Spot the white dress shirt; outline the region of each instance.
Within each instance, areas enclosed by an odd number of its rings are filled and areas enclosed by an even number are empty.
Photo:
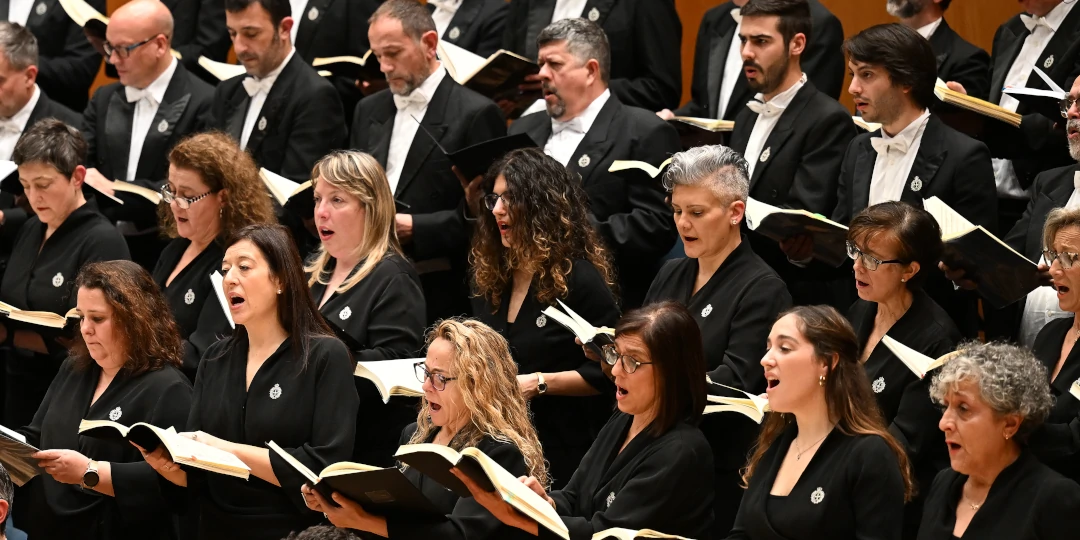
[[[419,122],[424,119],[429,104],[439,86],[447,74],[445,68],[441,65],[417,88],[407,96],[394,96],[394,101],[397,108],[388,152],[386,173],[391,193],[395,193],[399,182],[404,164],[419,127]]]
[[[921,140],[930,116],[929,110],[925,110],[922,114],[895,136],[891,137],[882,130],[881,135],[870,140],[878,152],[870,185],[868,205],[900,200],[911,169],[921,145]]]
[[[765,143],[778,122],[785,109],[808,80],[804,72],[800,79],[789,88],[778,94],[771,100],[764,102],[764,95],[760,93],[756,94],[755,100],[747,105],[758,114],[744,153],[745,158],[749,165],[748,174],[752,177]]]
[[[293,24],[290,33],[292,43],[295,44],[296,39],[301,20],[306,16],[305,12],[307,5],[307,0],[290,0],[291,12],[291,16],[293,20]]]
[[[255,127],[266,99],[276,79],[295,54],[295,48],[292,48],[280,65],[265,77],[260,79],[253,77],[251,78],[260,83],[263,88],[253,95],[249,95],[250,99],[241,136],[241,149],[245,149],[253,129]]]
[[[142,91],[134,88],[125,87],[125,93],[129,102],[135,100],[135,109],[133,117],[127,170],[125,180],[131,181],[135,179],[138,165],[145,140],[149,130],[156,128],[151,125],[176,70],[177,60],[172,58],[169,67],[156,79]]]
[[[9,0],[8,21],[17,23],[25,27],[28,19],[28,18],[36,0]]]
[[[41,92],[35,83],[34,90],[30,99],[18,112],[8,119],[0,119],[0,160],[11,160],[14,148],[26,126],[30,117],[40,98]]]
[[[584,10],[588,0],[556,0],[556,4],[551,22],[553,23],[565,19],[579,18],[584,16]]]
[[[440,37],[446,39],[445,35],[454,16],[464,0],[429,0],[429,4],[433,5],[435,8],[432,14],[432,18],[436,27],[437,33]]]
[[[564,166],[568,164],[574,153],[595,121],[600,112],[611,96],[610,90],[606,90],[589,104],[581,114],[574,118],[566,121],[559,121],[552,118],[552,133],[544,147],[544,152]]]
[[[1066,1],[1059,4],[1044,17],[1034,18],[1039,22],[1025,39],[1021,49],[1006,75],[1003,85],[1025,87],[1034,67],[1039,64],[1040,69],[1044,69],[1042,54],[1046,46],[1076,3],[1075,1]],[[998,195],[1003,198],[1028,199],[1028,191],[1021,188],[1011,160],[993,159],[993,165]],[[998,105],[1015,113],[1020,103],[1010,94],[1002,93]]]
[[[741,54],[741,42],[739,35],[741,28],[741,18],[740,9],[736,8],[730,13],[737,23],[726,57],[719,95],[717,118],[722,118],[729,104],[735,86],[739,78],[744,77],[743,65],[744,63]]]
[[[940,26],[944,18],[939,17],[938,19],[931,23],[917,29],[916,31],[926,39],[929,40],[931,37]]]
[[[1054,319],[1072,316],[1072,312],[1061,311],[1055,288],[1044,286],[1031,291],[1027,296],[1022,317],[1019,339],[1022,346],[1026,348],[1033,346],[1036,336],[1047,323]],[[1064,209],[1073,210],[1080,209],[1080,172],[1074,172],[1074,190],[1066,204]],[[1039,264],[1047,263],[1044,257],[1040,257]]]

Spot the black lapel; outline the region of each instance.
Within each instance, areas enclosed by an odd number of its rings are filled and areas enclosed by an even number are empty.
[[[1071,63],[1065,61],[1068,51],[1080,38],[1080,10],[1072,9],[1055,32],[1035,62],[1035,66],[1042,70],[1049,76],[1068,90],[1068,84],[1075,61]],[[1046,88],[1045,84],[1033,69],[1026,86],[1032,88]]]
[[[1001,97],[1005,79],[1012,65],[1016,60],[1024,42],[1029,33],[1025,32],[1020,34],[1012,34],[1012,42],[1000,52],[1002,53],[995,57],[995,64],[992,68],[992,76],[989,101],[993,103],[998,103]],[[1011,32],[1009,28],[1003,28],[1001,32]]]
[[[527,127],[525,131],[539,148],[543,148],[546,144],[552,133],[552,122],[546,111],[542,113],[537,113],[535,125]]]
[[[390,142],[396,115],[396,107],[391,100],[387,107],[376,107],[368,129],[368,148],[370,153],[386,169]]]
[[[719,96],[723,79],[727,55],[732,39],[736,39],[734,20],[725,20],[721,26],[725,30],[713,35],[711,42],[707,75],[708,91],[708,107],[710,118],[720,118],[725,111],[719,111]]]
[[[155,172],[162,173],[153,169],[162,162],[161,157],[168,152],[168,144],[190,100],[191,96],[187,79],[188,73],[181,63],[177,63],[176,69],[155,115],[144,141],[136,173],[136,178],[158,180],[155,176]]]
[[[812,82],[808,80],[792,99],[763,145],[762,153],[768,150],[770,156],[776,156],[793,132],[795,122],[817,91]],[[755,184],[762,176],[768,165],[772,163],[773,159],[767,159],[763,162],[759,162],[755,167],[750,183],[750,189],[753,190]]]
[[[610,127],[623,110],[621,102],[612,93],[600,111],[588,132],[575,150],[570,161],[566,165],[568,170],[580,174],[582,181],[582,185],[587,185],[597,171],[606,155],[615,142],[615,137],[609,137]]]
[[[58,8],[58,0],[35,0],[28,17],[26,27],[29,28],[39,28],[45,21],[53,8]],[[5,14],[8,12],[5,9]]]
[[[476,21],[483,6],[484,0],[464,0],[461,4],[451,20],[444,35],[441,39],[451,43],[458,44],[459,40],[466,34],[471,27],[472,23]]]
[[[584,18],[593,22],[602,27],[611,11],[616,0],[588,0],[580,17]]]
[[[1064,207],[1068,202],[1075,190],[1075,186],[1073,181],[1075,173],[1080,170],[1078,167],[1072,167],[1064,173],[1060,181],[1056,181],[1052,187],[1048,185],[1043,192],[1045,196],[1055,203],[1055,207]]]
[[[230,97],[226,106],[224,127],[226,131],[230,135],[237,141],[241,141],[247,109],[250,107],[251,100],[242,84],[237,84],[234,94]]]
[[[922,206],[923,197],[928,191],[929,187],[942,163],[946,159],[948,151],[945,146],[944,133],[944,124],[935,116],[931,115],[924,130],[919,149],[905,183],[901,197],[901,200],[918,207]]]
[[[1067,358],[1058,375],[1051,384],[1054,389],[1058,391],[1059,395],[1064,395],[1069,394],[1072,383],[1080,377],[1080,348],[1074,345]],[[1048,375],[1052,375],[1053,371],[1056,366],[1056,361],[1060,356],[1054,355],[1055,362],[1047,366]],[[1066,334],[1073,326],[1069,324]]]
[[[550,24],[555,10],[557,0],[532,0],[529,4],[525,40],[525,57],[529,59],[534,59],[538,58],[538,48],[536,44],[536,39],[541,31]],[[517,0],[520,2],[524,0]]]
[[[621,450],[614,457],[606,468],[598,486],[605,485],[654,441],[656,438],[648,429],[642,431]],[[628,433],[628,425],[632,420],[632,415],[625,415],[619,430],[616,446],[613,450],[618,450],[618,446]]]
[[[299,20],[293,22],[299,26],[297,32],[295,46],[297,53],[310,63],[315,57],[308,58],[312,43],[316,36],[321,23],[329,13],[329,5],[335,0],[309,0],[306,7]]]
[[[52,116],[50,111],[52,102],[44,91],[39,89],[40,93],[38,101],[31,113],[24,128],[24,132],[40,120]]]
[[[955,33],[943,18],[941,24],[929,38],[933,50],[936,56],[937,62],[937,67],[939,70],[951,54],[953,47]]]
[[[860,210],[869,206],[869,192],[874,170],[877,154],[872,145],[869,137],[860,143],[857,149],[856,159],[852,181],[851,217]],[[880,137],[882,132],[878,129],[872,136]]]
[[[436,146],[436,140],[440,141],[447,128],[444,118],[457,83],[447,74],[440,83],[429,104],[423,119],[420,123],[423,129],[418,129],[414,137],[403,165],[395,193],[396,197],[404,193],[423,165],[427,160],[428,156]],[[411,119],[406,121],[415,121]]]
[[[126,179],[128,162],[130,151],[131,135],[135,104],[127,101],[123,85],[117,85],[116,90],[110,97],[107,107],[105,129],[105,143],[108,149],[108,154],[113,164],[112,173],[114,177],[109,180]]]
[[[267,135],[275,131],[280,120],[279,112],[290,102],[294,79],[300,76],[299,70],[303,61],[298,55],[294,55],[283,69],[275,81],[268,94],[247,142],[246,149],[254,154]]]
[[[736,79],[736,81],[728,100],[727,109],[722,116],[717,116],[725,118],[737,116],[737,111],[746,106],[748,99],[744,99],[748,94],[750,98],[754,97],[750,93],[746,77],[740,72]]]

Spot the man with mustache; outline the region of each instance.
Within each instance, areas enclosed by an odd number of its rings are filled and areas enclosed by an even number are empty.
[[[550,156],[582,177],[582,184],[588,196],[593,223],[615,253],[623,309],[639,306],[657,270],[657,263],[670,249],[677,238],[660,178],[651,178],[639,171],[614,174],[607,171],[614,160],[639,160],[657,166],[682,148],[676,130],[647,110],[625,105],[610,89],[610,50],[607,37],[598,25],[585,19],[565,19],[547,26],[538,36],[540,74],[547,113],[523,116],[511,126],[510,133],[526,133]]]
[[[990,80],[989,55],[983,50],[965,40],[950,27],[943,15],[953,0],[887,0],[886,8],[890,15],[899,19],[901,23],[915,30],[925,38],[929,40],[937,58],[938,76],[941,80],[956,83],[970,95],[984,100],[988,95]]]

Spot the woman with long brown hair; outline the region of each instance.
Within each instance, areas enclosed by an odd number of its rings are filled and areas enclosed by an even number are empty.
[[[784,313],[773,326],[767,341],[768,351],[762,359],[770,408],[743,476],[747,489],[728,539],[779,540],[786,538],[827,538],[831,540],[878,539],[901,539],[904,504],[913,494],[913,484],[905,451],[887,429],[859,360],[859,345],[852,327],[836,309],[824,306],[801,306]]]
[[[514,150],[490,168],[484,182],[484,203],[489,211],[479,215],[471,253],[475,294],[473,311],[479,319],[503,335],[509,342],[518,367],[519,384],[530,405],[555,487],[566,483],[610,414],[610,383],[597,363],[587,359],[568,331],[546,317],[541,311],[561,301],[595,326],[613,326],[619,315],[613,291],[615,275],[608,251],[590,222],[586,196],[577,178],[557,162],[536,149]]]

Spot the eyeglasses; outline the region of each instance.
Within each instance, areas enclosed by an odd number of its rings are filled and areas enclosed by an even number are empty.
[[[125,59],[129,57],[132,51],[143,45],[147,44],[163,34],[157,34],[141,42],[131,45],[118,47],[113,45],[107,41],[102,44],[103,50],[105,54],[105,58],[108,59],[115,53],[119,59]]]
[[[508,193],[499,194],[493,193],[484,194],[483,201],[488,211],[493,211],[499,201],[502,200],[505,209],[511,202]]]
[[[1068,111],[1077,103],[1078,99],[1070,96],[1063,99],[1058,102],[1059,107],[1059,111],[1062,117],[1068,118]]]
[[[635,372],[639,366],[652,364],[654,362],[643,362],[639,361],[632,356],[619,354],[616,350],[614,346],[609,344],[602,347],[604,362],[610,366],[614,366],[617,361],[621,361],[622,368],[627,374],[631,374]]]
[[[861,260],[862,265],[869,271],[876,271],[881,264],[905,264],[905,261],[897,259],[881,260],[871,255],[865,253],[852,243],[849,240],[846,244],[848,258],[855,260]]]
[[[439,373],[433,373],[427,370],[425,363],[419,362],[414,364],[415,374],[418,380],[422,383],[429,380],[436,391],[441,391],[445,390],[447,382],[457,380],[457,377],[447,377]]]
[[[1052,265],[1055,260],[1061,263],[1062,269],[1071,269],[1080,257],[1080,254],[1071,252],[1056,252],[1046,248],[1042,253],[1043,256],[1048,265]]]
[[[211,190],[201,195],[189,198],[178,196],[169,190],[168,185],[163,185],[160,190],[163,202],[170,205],[174,200],[181,209],[188,209],[193,204],[216,192],[215,190]]]

